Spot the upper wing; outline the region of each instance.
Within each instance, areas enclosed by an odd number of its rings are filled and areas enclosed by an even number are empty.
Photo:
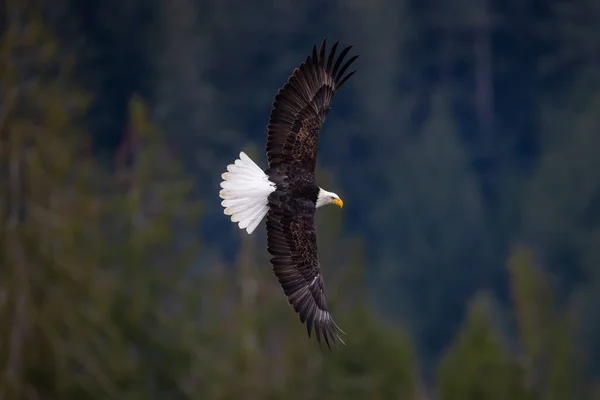
[[[319,55],[314,45],[312,54],[307,60],[294,70],[288,81],[279,91],[275,98],[269,121],[266,148],[269,167],[276,167],[280,164],[298,164],[303,166],[307,172],[314,173],[316,161],[318,135],[329,109],[330,101],[338,89],[353,75],[355,71],[343,75],[358,55],[354,56],[342,65],[344,58],[352,46],[345,48],[334,63],[334,59],[338,42],[333,45],[325,66],[326,39],[320,47]]]
[[[288,198],[282,192],[274,192],[270,199],[270,207],[266,221],[268,249],[273,258],[271,260],[273,270],[287,297],[289,303],[299,315],[301,322],[306,324],[309,338],[313,327],[319,344],[322,335],[330,348],[330,340],[336,342],[337,331],[343,332],[335,323],[327,309],[323,278],[321,274],[317,251],[317,245],[313,214],[289,212]]]

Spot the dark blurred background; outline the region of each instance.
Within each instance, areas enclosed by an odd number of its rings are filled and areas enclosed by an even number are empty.
[[[600,157],[600,3],[594,0],[353,0],[343,1],[235,0],[3,0],[0,12],[0,215],[0,399],[498,399],[600,399]],[[319,183],[342,196],[347,207],[320,209],[317,216],[320,255],[332,314],[345,333],[346,345],[329,352],[307,336],[270,269],[263,224],[249,237],[225,216],[218,196],[220,175],[243,149],[265,167],[264,142],[273,97],[294,69],[325,38],[355,47],[357,73],[335,98],[319,142]]]

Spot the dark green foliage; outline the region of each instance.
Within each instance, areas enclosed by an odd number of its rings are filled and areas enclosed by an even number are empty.
[[[548,399],[572,399],[583,395],[582,388],[583,359],[574,342],[574,333],[575,320],[571,305],[561,307],[557,304],[555,293],[547,276],[534,260],[533,253],[521,247],[515,245],[508,262],[508,267],[511,279],[512,298],[514,306],[522,363],[524,367],[525,379],[533,390]]]
[[[443,358],[439,367],[439,394],[441,400],[498,400],[507,399],[524,400],[529,398],[525,389],[520,368],[516,360],[506,347],[493,325],[491,320],[493,313],[489,297],[483,293],[473,299],[466,321],[453,344]]]

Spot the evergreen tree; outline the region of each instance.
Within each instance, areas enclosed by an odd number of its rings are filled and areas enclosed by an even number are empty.
[[[119,349],[118,331],[108,315],[115,281],[109,273],[101,268],[99,255],[102,239],[99,229],[102,219],[102,207],[97,200],[95,184],[99,177],[90,161],[86,135],[80,127],[88,102],[87,95],[69,80],[73,60],[62,52],[34,3],[8,1],[6,5],[6,19],[0,47],[0,75],[3,96],[0,126],[1,215],[5,218],[0,233],[0,294],[0,389],[0,397],[12,399],[31,398],[67,398],[71,396],[95,397],[118,397],[119,392],[108,374],[109,369],[116,371],[128,368],[114,355]]]
[[[552,81],[559,81],[559,85],[549,85],[544,97],[539,105],[541,126],[539,139],[541,150],[539,164],[529,183],[523,206],[523,225],[521,233],[543,258],[545,266],[560,282],[556,289],[560,298],[575,295],[578,299],[578,313],[581,317],[580,342],[588,348],[591,371],[596,377],[600,371],[600,318],[596,311],[600,303],[600,276],[598,266],[600,259],[600,159],[596,153],[600,142],[597,133],[600,123],[600,119],[597,111],[600,106],[600,77],[597,58],[599,9],[595,1],[582,0],[575,3],[560,1],[551,3],[548,33],[552,39],[554,51],[544,58],[545,72]]]
[[[583,395],[582,387],[583,360],[574,344],[575,320],[571,308],[561,310],[556,300],[556,295],[545,273],[534,261],[532,253],[523,247],[514,246],[508,264],[518,334],[525,371],[524,379],[528,386],[547,399],[559,400],[577,398]]]
[[[120,187],[116,188],[107,204],[111,207],[110,224],[106,224],[109,243],[113,250],[108,263],[119,276],[118,299],[111,308],[124,340],[129,343],[134,365],[130,375],[116,377],[124,389],[130,388],[133,398],[188,398],[191,381],[188,375],[196,342],[192,341],[186,333],[197,330],[199,300],[190,281],[197,283],[191,272],[197,257],[197,244],[193,233],[200,208],[189,196],[193,183],[182,175],[182,167],[169,153],[157,128],[151,122],[141,98],[133,97],[129,105],[130,120],[126,137],[128,145],[118,156]]]
[[[512,399],[517,400],[530,398],[523,386],[521,376],[521,369],[505,346],[493,327],[491,319],[492,312],[490,298],[484,294],[480,294],[472,301],[467,319],[456,339],[440,362],[438,370],[438,388],[440,399],[445,400],[499,400]]]
[[[423,123],[418,134],[396,149],[397,154],[389,157],[387,170],[394,170],[394,179],[387,183],[388,196],[383,196],[384,206],[370,207],[372,221],[377,223],[379,232],[375,235],[383,242],[393,239],[394,246],[379,246],[381,264],[378,269],[378,278],[375,284],[380,290],[382,303],[408,323],[421,355],[426,358],[425,368],[430,370],[439,352],[445,347],[464,313],[464,305],[496,267],[492,259],[493,251],[484,216],[483,204],[474,176],[468,166],[468,157],[453,127],[445,93],[435,93],[431,98],[429,118]]]

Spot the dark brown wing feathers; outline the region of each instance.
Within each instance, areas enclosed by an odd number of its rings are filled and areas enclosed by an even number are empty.
[[[275,98],[269,121],[266,148],[269,167],[276,167],[281,164],[292,164],[301,165],[307,172],[314,173],[316,161],[318,135],[329,110],[332,97],[356,71],[344,75],[351,64],[357,59],[358,55],[352,57],[344,62],[346,56],[352,46],[347,47],[335,58],[338,42],[333,45],[326,64],[326,40],[324,40],[318,53],[315,45],[311,54],[299,67],[295,69],[285,85],[280,89]]]
[[[301,322],[306,324],[308,334],[310,338],[313,327],[319,344],[324,339],[329,348],[331,343],[336,343],[336,335],[339,339],[338,332],[342,332],[336,324],[327,309],[327,304],[324,289],[324,283],[320,270],[317,251],[313,214],[292,212],[289,205],[294,203],[283,192],[273,192],[270,201],[270,210],[267,216],[267,241],[274,273],[283,289],[289,303],[298,314]]]
[[[345,48],[336,59],[337,41],[332,47],[330,54],[326,58],[326,41],[324,40],[319,51],[314,46],[311,55],[293,72],[288,81],[275,97],[269,123],[266,149],[269,163],[270,179],[277,183],[277,190],[270,194],[266,226],[268,247],[274,272],[290,304],[298,314],[301,322],[306,324],[309,338],[313,329],[320,344],[323,338],[329,348],[339,337],[338,332],[342,332],[333,320],[328,310],[318,256],[316,234],[314,223],[315,202],[305,197],[294,197],[293,193],[300,193],[314,184],[314,172],[316,161],[318,135],[329,109],[332,97],[354,72],[345,75],[346,70],[358,56],[343,61],[351,47]]]

